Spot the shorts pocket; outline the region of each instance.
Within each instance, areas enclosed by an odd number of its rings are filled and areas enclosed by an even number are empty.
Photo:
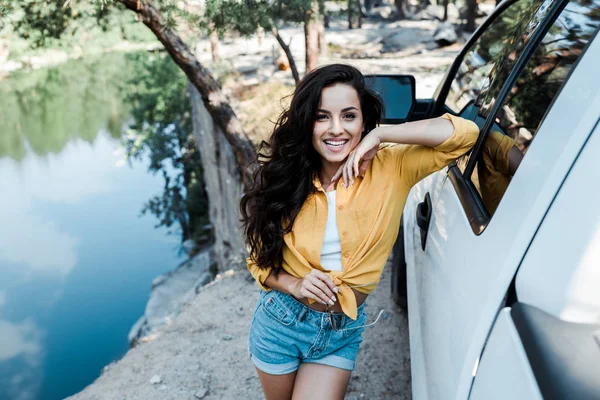
[[[266,296],[262,304],[263,308],[268,315],[282,324],[287,326],[292,324],[296,319],[294,314],[274,296]]]
[[[352,320],[351,318],[347,317],[343,327],[341,331],[343,337],[346,338],[356,335],[362,334],[367,319],[367,315],[364,310],[358,315],[356,320]]]

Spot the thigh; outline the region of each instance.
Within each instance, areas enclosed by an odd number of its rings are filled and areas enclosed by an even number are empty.
[[[263,372],[256,367],[266,400],[291,400],[297,371],[283,375],[273,375]]]
[[[351,371],[338,368],[327,365],[312,363],[301,363],[296,376],[293,391],[293,400],[303,400],[307,399],[314,400],[343,400],[351,377]]]

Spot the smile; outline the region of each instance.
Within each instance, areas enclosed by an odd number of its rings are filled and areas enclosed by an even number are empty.
[[[334,147],[341,147],[345,145],[349,140],[326,140],[324,141],[327,146]]]

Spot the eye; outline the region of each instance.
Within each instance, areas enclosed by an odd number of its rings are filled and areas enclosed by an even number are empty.
[[[354,119],[356,118],[356,114],[352,113],[346,113],[345,115],[344,113],[344,118],[349,119]]]
[[[318,121],[321,121],[327,119],[327,115],[323,114],[318,114],[315,119]]]

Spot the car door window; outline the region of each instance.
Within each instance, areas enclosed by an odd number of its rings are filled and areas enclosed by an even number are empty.
[[[571,71],[600,26],[600,0],[576,0],[568,3],[549,30],[508,93],[494,117],[494,122],[480,152],[472,157],[476,157],[476,164],[470,179],[478,193],[488,214],[493,215],[513,176],[535,137],[539,127],[552,103]],[[480,103],[479,115],[485,118],[489,114],[501,88],[502,82],[498,80],[497,85],[493,82],[488,89],[484,88],[476,102]],[[505,79],[510,71],[501,67],[494,80]]]
[[[481,90],[489,86],[490,82],[490,76],[495,76],[494,71],[503,71],[509,68],[519,56],[523,46],[523,39],[528,37],[548,11],[550,0],[522,0],[514,3],[492,22],[465,54],[464,58],[458,69],[455,77],[452,82],[444,105],[454,113],[464,115],[466,108],[478,98]],[[511,53],[512,58],[506,57],[507,53]]]

